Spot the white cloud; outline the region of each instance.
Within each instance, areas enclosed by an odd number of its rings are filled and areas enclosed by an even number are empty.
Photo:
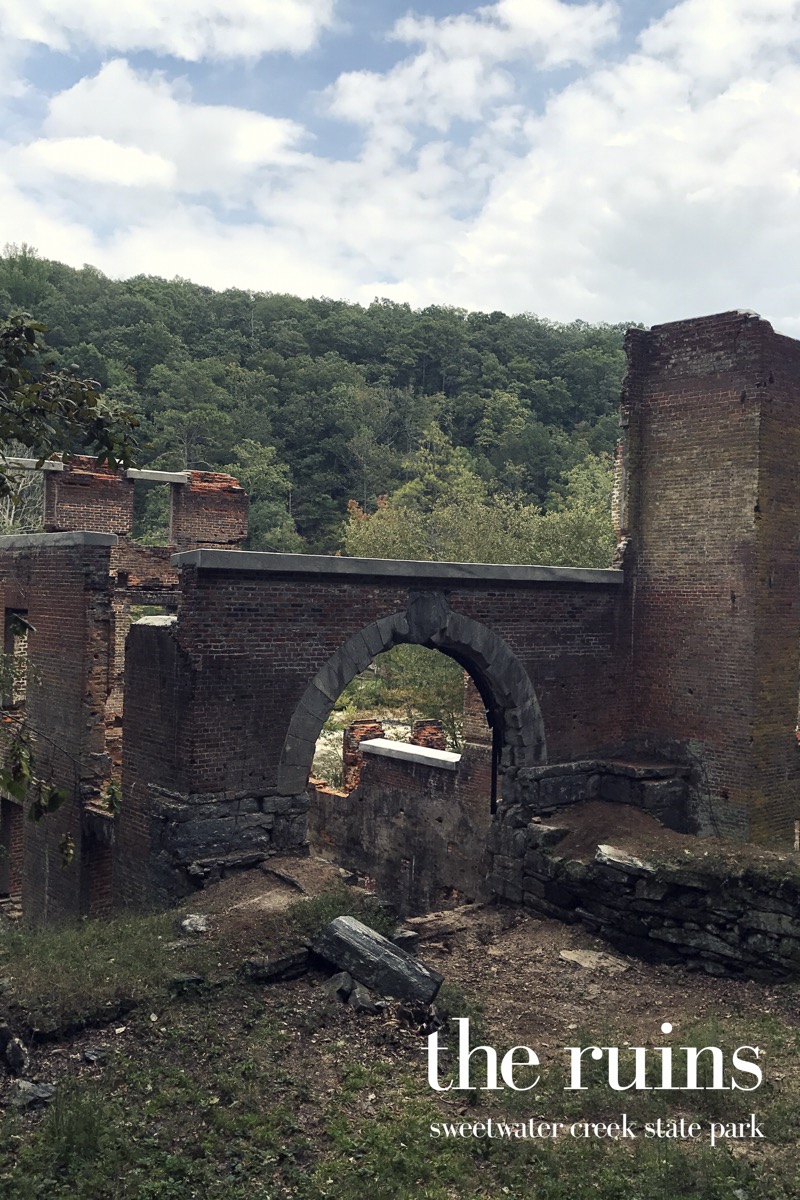
[[[50,172],[89,182],[115,184],[127,187],[132,186],[170,188],[175,181],[175,167],[159,154],[146,152],[136,147],[121,145],[104,137],[88,136],[37,140],[21,151],[24,161],[35,171]]]
[[[96,75],[53,97],[42,129],[56,145],[67,139],[102,139],[139,153],[128,157],[131,167],[138,160],[147,179],[152,175],[152,158],[168,163],[175,189],[192,193],[208,191],[231,196],[244,186],[249,175],[261,167],[285,164],[297,156],[294,146],[304,138],[304,130],[294,122],[230,106],[195,104],[184,85],[169,82],[162,73],[135,72],[124,59],[107,62]],[[40,157],[46,153],[43,143],[38,143]]]
[[[800,47],[800,1],[791,0],[683,0],[647,29],[641,37],[641,48],[649,55],[670,60],[699,86],[729,82],[744,74],[754,72],[761,78],[778,65],[792,60]]]
[[[332,94],[336,112],[378,130],[425,120],[444,129],[456,115],[484,118],[468,147],[452,147],[450,161],[460,163],[462,191],[476,199],[478,179],[486,180],[487,192],[476,211],[450,229],[445,269],[411,274],[389,292],[420,303],[455,302],[474,307],[533,309],[548,316],[655,320],[742,305],[777,311],[785,328],[790,295],[800,316],[800,211],[800,152],[793,134],[800,116],[800,71],[796,25],[800,2],[769,0],[755,7],[740,0],[685,0],[643,32],[637,52],[595,68],[553,95],[541,113],[521,112],[508,74],[491,65],[511,56],[499,30],[499,15],[512,13],[541,32],[534,6],[515,2],[483,10],[479,17],[408,18],[396,26],[402,36],[418,35],[420,54],[381,76],[344,76]],[[475,85],[453,103],[436,93],[436,54]],[[473,69],[477,54],[493,87],[482,87]],[[518,55],[526,44],[517,26],[514,44]],[[587,39],[586,56],[600,41]]]
[[[8,173],[0,172],[0,212],[2,216],[2,241],[21,243],[26,241],[37,248],[41,254],[75,265],[90,261],[98,251],[98,240],[89,225],[77,216],[70,218],[65,215],[57,188],[51,179],[50,202],[44,201],[40,193],[20,185],[18,178],[12,178]],[[7,162],[17,154],[18,147],[0,141],[0,162]]]
[[[390,37],[409,44],[420,44],[422,49],[384,74],[363,70],[344,73],[329,90],[332,113],[340,117],[369,125],[385,121],[422,122],[444,131],[455,119],[477,121],[488,107],[513,95],[514,79],[504,67],[519,61],[545,70],[570,64],[586,64],[616,33],[617,5],[606,0],[570,5],[559,0],[499,0],[496,4],[478,9],[475,14],[451,16],[441,20],[408,14],[396,23]]]
[[[547,69],[575,63],[586,65],[594,59],[599,48],[615,38],[617,31],[618,5],[610,0],[586,0],[582,3],[565,3],[561,0],[498,0],[495,4],[479,8],[475,15],[457,15],[438,20],[408,14],[396,23],[392,36],[403,41],[438,48],[445,57],[460,58],[475,55],[499,61],[530,58]]]
[[[784,327],[788,293],[800,315],[799,249],[798,155],[786,133],[797,121],[800,75],[794,68],[770,85],[749,89],[740,85],[700,106],[691,103],[691,80],[677,77],[659,63],[638,60],[568,88],[535,124],[527,154],[509,157],[496,175],[479,215],[462,225],[450,251],[448,273],[415,281],[415,293],[440,302],[455,296],[474,307],[529,309],[555,318],[620,319],[630,317],[650,322],[741,306],[780,314]],[[773,286],[784,287],[782,296],[782,310],[774,309]]]
[[[286,51],[297,54],[310,50],[333,21],[336,0],[169,0],[42,0],[4,0],[0,12],[0,36],[65,52],[87,47],[102,51],[129,52],[145,50],[190,61],[209,59],[254,59],[271,52]]]
[[[742,0],[684,0],[644,31],[633,53],[588,62],[614,28],[610,6],[502,1],[477,13],[441,20],[408,16],[394,28],[416,51],[384,73],[344,74],[327,96],[328,112],[350,120],[364,140],[353,162],[320,152],[299,125],[238,108],[195,103],[185,84],[114,61],[53,100],[32,145],[24,153],[7,146],[0,159],[11,176],[0,195],[4,236],[71,262],[92,261],[111,274],[181,274],[212,285],[343,296],[365,301],[384,294],[420,305],[439,303],[540,313],[551,318],[659,321],[735,307],[755,308],[788,332],[800,333],[800,150],[794,132],[800,122],[800,52],[794,31],[800,2],[767,0],[746,10]],[[524,73],[547,64],[554,47],[584,66],[535,109],[523,103]],[[468,139],[454,121],[461,116],[474,121]],[[741,21],[747,37],[726,33],[731,22]]]

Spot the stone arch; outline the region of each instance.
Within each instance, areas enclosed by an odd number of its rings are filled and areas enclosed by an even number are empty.
[[[317,739],[341,692],[354,677],[364,671],[376,656],[400,644],[416,644],[448,654],[467,670],[479,690],[496,733],[503,766],[531,767],[546,762],[546,742],[540,709],[529,675],[504,640],[482,623],[451,609],[443,592],[413,593],[407,610],[377,620],[349,638],[323,666],[307,688],[292,717],[284,743],[278,773],[278,792],[287,796],[300,794],[306,790]]]

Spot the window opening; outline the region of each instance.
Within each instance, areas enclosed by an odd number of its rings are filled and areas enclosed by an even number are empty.
[[[7,709],[20,707],[25,704],[27,693],[28,667],[28,635],[34,628],[28,620],[26,612],[19,610],[8,609],[5,611],[3,680],[2,691],[3,697],[2,706]]]

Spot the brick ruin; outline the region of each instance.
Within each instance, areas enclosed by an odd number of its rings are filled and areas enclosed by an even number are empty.
[[[66,463],[48,462],[44,473],[44,533],[0,538],[0,580],[5,618],[5,651],[24,651],[27,677],[23,694],[4,701],[18,712],[22,703],[34,745],[38,773],[70,793],[70,802],[37,824],[25,819],[24,805],[7,796],[0,798],[0,894],[22,903],[25,916],[34,920],[105,913],[112,909],[115,829],[113,796],[121,778],[125,640],[132,621],[148,608],[176,614],[179,604],[179,575],[170,560],[174,552],[202,546],[237,547],[247,534],[247,496],[235,479],[225,475],[197,472],[168,473],[132,470],[122,473],[96,467],[92,459],[77,457]],[[132,541],[135,488],[139,481],[169,487],[171,498],[169,546],[144,546]],[[67,836],[75,845],[74,863],[65,867],[60,845]],[[14,622],[26,621],[24,640],[14,636]],[[204,523],[211,527],[204,539]]]
[[[640,807],[672,828],[793,851],[800,806],[796,729],[800,672],[800,487],[800,346],[751,313],[739,311],[628,332],[616,506],[621,548],[612,570],[382,561],[248,552],[237,549],[246,533],[246,497],[233,479],[194,472],[167,478],[172,495],[170,546],[144,548],[130,539],[135,472],[117,476],[80,459],[46,475],[46,534],[0,539],[7,650],[15,615],[27,622],[27,710],[40,764],[72,794],[70,802],[38,824],[21,820],[18,804],[4,797],[0,819],[4,856],[0,889],[21,888],[23,911],[33,919],[104,913],[113,905],[162,902],[275,853],[308,853],[308,838],[345,865],[384,880],[405,879],[395,893],[408,907],[438,901],[446,891],[494,894],[535,908],[545,885],[531,871],[530,825],[579,801],[598,798]],[[465,750],[454,771],[428,746],[399,755],[382,753],[374,732],[354,748],[348,791],[338,793],[308,780],[317,738],[342,689],[381,652],[404,642],[434,648],[457,660],[472,681]],[[76,841],[75,862],[64,868],[58,848],[67,833]],[[109,782],[118,776],[123,794],[116,816],[108,809]],[[131,622],[144,604],[161,612]]]

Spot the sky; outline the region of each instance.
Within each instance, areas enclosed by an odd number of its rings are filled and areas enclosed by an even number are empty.
[[[386,0],[19,0],[0,2],[0,244],[26,242],[45,256],[121,278],[143,273],[211,285],[371,302],[375,298],[534,314],[557,321],[640,321],[647,325],[736,308],[756,310],[782,332],[800,337],[800,0],[496,0],[420,0],[412,7]]]

